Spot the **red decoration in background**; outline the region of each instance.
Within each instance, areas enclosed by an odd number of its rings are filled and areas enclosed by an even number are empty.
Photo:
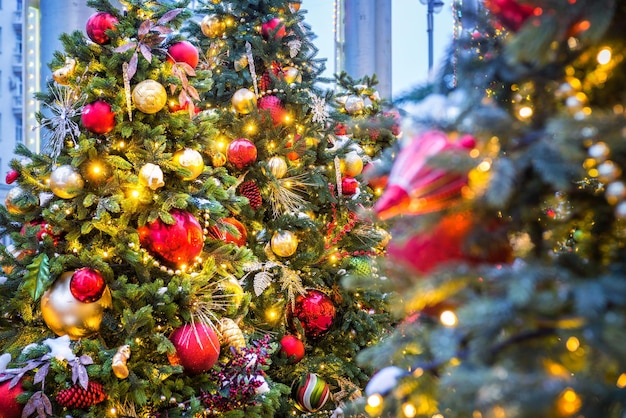
[[[294,321],[299,320],[304,330],[307,337],[313,338],[318,337],[326,333],[332,326],[336,316],[336,308],[329,296],[322,292],[311,288],[305,295],[298,295],[295,301],[295,305],[293,309],[289,308],[287,312],[288,321],[295,330]]]
[[[475,144],[474,138],[469,136],[463,137],[457,142],[451,141],[444,132],[436,131],[429,131],[414,139],[400,151],[394,162],[389,176],[387,188],[376,203],[374,209],[380,219],[385,220],[399,214],[406,214],[415,215],[440,210],[448,205],[455,199],[459,197],[461,190],[467,183],[467,176],[441,169],[428,166],[428,158],[441,153],[457,150],[468,152]]]
[[[75,298],[81,302],[86,303],[92,303],[98,301],[102,296],[106,288],[106,283],[101,273],[96,270],[89,268],[82,268],[75,271],[74,272],[70,280],[70,291]]]
[[[92,15],[88,20],[86,24],[86,32],[89,38],[94,42],[101,45],[108,43],[110,39],[106,32],[108,30],[113,30],[118,23],[118,19],[114,16],[106,12],[99,12]]]
[[[197,66],[199,61],[199,53],[196,47],[188,41],[182,41],[174,44],[169,47],[168,52],[167,60],[171,63],[178,62],[184,62],[191,66],[194,70]]]
[[[514,0],[485,0],[484,3],[485,8],[491,12],[499,21],[503,25],[512,31],[517,32],[521,28],[528,18],[534,14],[535,7],[527,4],[521,4]]]
[[[238,169],[243,169],[256,161],[257,155],[257,148],[251,141],[245,138],[240,138],[232,141],[227,148],[227,161],[234,165]]]
[[[297,363],[302,360],[305,354],[305,349],[304,345],[302,341],[296,337],[292,335],[286,335],[281,338],[280,342],[281,348],[281,352],[289,359],[291,363]]]
[[[281,40],[286,34],[286,29],[282,21],[278,18],[273,18],[267,22],[263,23],[261,27],[262,34],[265,39],[269,39],[270,35],[275,31],[274,38],[276,40]],[[277,30],[278,26],[280,28]]]
[[[342,192],[347,195],[352,195],[356,193],[359,186],[359,182],[354,178],[352,177],[346,177],[342,179]]]
[[[191,213],[180,210],[175,210],[170,213],[174,218],[174,224],[166,224],[160,218],[138,229],[140,244],[154,256],[171,265],[179,266],[184,265],[188,266],[194,263],[196,258],[201,254],[204,242],[203,230],[198,221]]]
[[[285,117],[287,113],[285,109],[282,104],[281,100],[277,97],[272,95],[267,95],[262,97],[258,101],[257,106],[259,110],[263,110],[268,111],[273,122],[274,126],[277,126],[285,121]]]
[[[115,113],[111,111],[111,106],[106,102],[102,100],[96,100],[96,101],[86,105],[82,108],[81,119],[82,125],[89,131],[99,134],[105,134],[111,131],[115,126]]]
[[[11,388],[10,387],[12,379],[7,380],[7,381],[0,383],[0,418],[21,418],[24,405],[17,402],[16,398],[24,392],[21,382]]]
[[[225,230],[220,230],[219,226],[213,226],[209,232],[215,239],[224,241],[226,243],[233,243],[240,247],[246,246],[247,240],[247,232],[244,225],[238,220],[234,218],[225,218],[220,221],[223,223],[229,224],[233,226],[237,229],[238,233],[237,235],[234,235],[229,232]]]
[[[10,170],[6,175],[5,180],[6,184],[11,184],[17,180],[19,178],[20,174],[18,171],[14,170]]]
[[[172,365],[181,365],[186,373],[193,374],[199,374],[210,370],[217,361],[220,353],[220,345],[218,337],[211,327],[203,323],[185,324],[177,329],[170,335],[170,340],[176,349],[176,354],[168,356],[169,360]]]

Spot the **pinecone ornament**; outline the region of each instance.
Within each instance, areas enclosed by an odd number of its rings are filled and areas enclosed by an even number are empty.
[[[352,257],[349,262],[349,266],[353,269],[353,274],[360,276],[371,276],[372,272],[371,266],[367,257]]]
[[[272,80],[268,72],[264,72],[259,81],[259,87],[261,91],[267,91],[271,89],[272,85]]]
[[[84,409],[97,404],[107,399],[107,395],[105,394],[103,385],[99,383],[90,381],[86,390],[80,385],[74,385],[70,388],[61,391],[57,394],[56,401],[61,405],[70,408]]]
[[[221,335],[221,343],[230,347],[238,348],[242,348],[246,347],[245,337],[244,337],[243,333],[235,321],[229,318],[225,317],[220,320],[219,326],[219,330]]]
[[[239,193],[244,197],[248,198],[250,206],[253,210],[257,210],[262,204],[262,197],[259,189],[256,183],[250,180],[243,183],[239,186]]]

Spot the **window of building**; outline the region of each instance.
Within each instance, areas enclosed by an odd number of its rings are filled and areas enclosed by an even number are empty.
[[[23,131],[21,119],[16,121],[15,130],[15,139],[16,143],[22,143],[23,141],[23,134],[22,136]]]

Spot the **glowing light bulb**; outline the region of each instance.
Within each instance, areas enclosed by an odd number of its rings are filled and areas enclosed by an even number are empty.
[[[447,327],[452,327],[456,325],[457,323],[457,317],[455,313],[449,310],[445,310],[447,311],[443,311],[440,315],[440,320],[443,325]]]
[[[369,407],[373,408],[377,408],[381,406],[383,401],[383,397],[379,394],[375,394],[370,396],[367,398],[367,403]]]
[[[612,52],[610,48],[606,47],[603,47],[598,53],[596,59],[597,61],[600,65],[604,65],[608,64],[611,60],[612,56]]]
[[[578,339],[578,338],[571,336],[566,342],[566,348],[571,352],[573,352],[577,350],[580,346],[580,342]]]
[[[416,407],[412,404],[407,402],[408,403],[403,404],[402,409],[404,415],[408,418],[412,418],[416,416],[417,412],[417,411]]]

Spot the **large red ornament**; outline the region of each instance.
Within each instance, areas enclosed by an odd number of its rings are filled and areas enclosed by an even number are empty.
[[[82,268],[75,271],[74,272],[70,280],[70,291],[75,298],[81,302],[86,303],[92,303],[98,301],[102,296],[106,288],[106,284],[104,278],[101,273],[96,270],[89,268]]]
[[[0,384],[0,418],[19,418],[22,416],[22,412],[24,405],[17,402],[16,398],[24,392],[21,382],[12,388],[10,386],[12,379],[10,379]]]
[[[165,224],[160,218],[149,224],[139,228],[138,232],[141,245],[146,249],[154,256],[172,266],[188,266],[193,264],[197,257],[201,254],[204,242],[203,231],[198,221],[191,213],[180,210],[175,210],[170,213],[174,219],[174,224]]]
[[[108,30],[114,30],[119,20],[114,16],[106,12],[99,12],[92,15],[88,20],[86,24],[86,32],[89,38],[94,42],[100,45],[108,43],[110,39],[106,32]]]
[[[111,106],[106,102],[102,100],[96,100],[96,101],[86,105],[82,108],[81,119],[82,125],[89,131],[100,134],[105,134],[111,131],[115,126],[115,113],[111,111]]]
[[[233,226],[237,229],[238,233],[234,235],[229,232],[225,230],[220,230],[220,228],[216,226],[212,227],[209,232],[214,238],[225,242],[226,243],[233,243],[240,247],[246,246],[247,240],[247,232],[244,225],[238,220],[234,218],[225,218],[220,221],[223,223],[229,224]]]
[[[286,335],[281,338],[280,342],[281,348],[281,352],[289,359],[291,363],[297,363],[302,360],[305,354],[305,347],[302,341],[296,337],[292,335]]]
[[[176,349],[176,354],[168,356],[170,363],[174,365],[181,365],[188,374],[199,374],[210,370],[217,361],[220,353],[220,343],[218,337],[212,328],[206,324],[198,323],[187,324],[177,329],[171,334],[170,339]]]
[[[238,169],[243,169],[256,161],[257,155],[257,148],[251,141],[245,138],[240,138],[232,141],[227,148],[227,161],[234,165]]]
[[[515,0],[484,0],[484,7],[497,17],[500,23],[512,31],[517,32],[523,25],[528,18],[534,14],[535,7],[528,4],[521,4]]]
[[[476,145],[474,138],[469,136],[464,137],[457,141],[452,141],[445,133],[438,131],[429,131],[414,139],[400,151],[394,162],[389,176],[387,188],[374,206],[375,211],[380,219],[385,220],[399,214],[416,215],[440,210],[448,206],[460,196],[461,189],[467,184],[467,176],[451,171],[429,165],[429,158],[445,152],[460,151],[467,152]]]
[[[197,66],[199,61],[199,53],[196,47],[188,41],[182,41],[174,44],[169,47],[168,52],[167,60],[171,63],[180,62],[184,62],[191,66],[194,70]]]
[[[278,18],[273,18],[267,22],[263,23],[261,27],[262,34],[265,39],[269,39],[270,35],[274,32],[274,39],[279,40],[283,38],[286,34],[286,29],[282,21]],[[276,28],[281,27],[278,29]]]
[[[318,337],[326,333],[332,326],[336,316],[336,307],[330,298],[324,293],[314,289],[309,289],[305,295],[297,295],[295,302],[295,307],[287,311],[288,320],[291,325],[295,329],[294,323],[297,319],[301,324],[306,336],[312,338]]]
[[[284,123],[287,112],[283,106],[281,101],[278,97],[271,95],[267,95],[262,97],[258,100],[257,107],[260,110],[264,110],[268,111],[273,122],[274,126],[278,126],[279,124]]]

